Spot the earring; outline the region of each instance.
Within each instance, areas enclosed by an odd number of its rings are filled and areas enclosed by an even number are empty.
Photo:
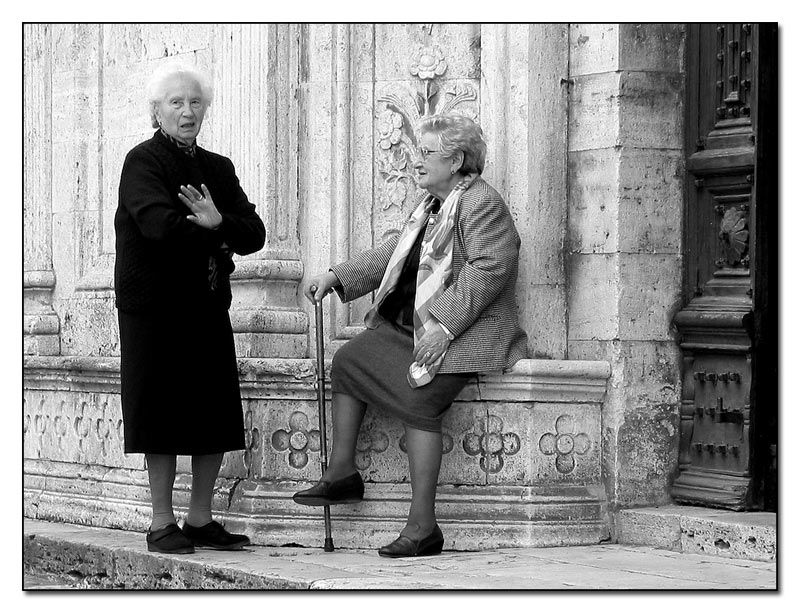
[[[451,175],[454,175],[456,173],[456,169],[455,168],[451,168]]]

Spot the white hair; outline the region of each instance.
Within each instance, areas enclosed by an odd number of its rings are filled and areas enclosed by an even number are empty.
[[[152,125],[155,128],[159,126],[155,111],[157,106],[164,100],[170,82],[178,76],[185,76],[195,80],[198,84],[201,92],[203,105],[206,109],[213,101],[213,86],[210,78],[198,68],[177,62],[172,62],[160,65],[148,80],[146,87],[147,105]]]

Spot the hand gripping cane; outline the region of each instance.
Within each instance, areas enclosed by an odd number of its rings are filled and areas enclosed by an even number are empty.
[[[317,360],[316,385],[318,405],[318,414],[320,438],[320,460],[322,475],[327,469],[327,443],[325,383],[324,338],[322,298],[320,301],[314,301],[316,322],[316,348]],[[325,552],[333,552],[334,548],[331,532],[330,506],[326,504],[323,508],[324,517],[325,537],[323,548]],[[311,291],[315,293],[318,289],[312,286]]]

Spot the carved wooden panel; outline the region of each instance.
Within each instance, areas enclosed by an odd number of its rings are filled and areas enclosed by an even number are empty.
[[[724,23],[716,26],[716,86],[715,128],[720,128],[735,124],[742,125],[750,125],[752,94],[753,24]]]

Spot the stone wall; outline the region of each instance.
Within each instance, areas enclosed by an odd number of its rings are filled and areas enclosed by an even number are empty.
[[[684,86],[683,58],[684,32],[682,25],[586,24],[570,26],[570,99],[568,271],[569,301],[568,354],[571,359],[606,359],[613,367],[603,414],[604,477],[610,502],[615,506],[660,504],[669,500],[666,487],[676,473],[680,390],[680,354],[670,322],[680,306],[682,275],[683,104]]]
[[[452,546],[467,548],[501,545],[595,542],[608,534],[607,504],[628,506],[662,500],[677,457],[678,360],[668,323],[680,289],[681,126],[682,72],[674,53],[682,48],[681,28],[652,25],[407,24],[39,25],[25,26],[25,352],[25,510],[29,516],[142,529],[149,515],[143,458],[121,453],[116,315],[113,303],[113,220],[119,171],[126,151],[152,133],[140,95],[147,76],[160,62],[177,55],[213,74],[217,93],[200,136],[201,145],[232,157],[242,184],[268,227],[265,249],[237,261],[231,309],[245,403],[247,450],[226,455],[214,511],[266,543],[316,543],[320,519],[291,503],[290,494],[318,475],[319,436],[313,383],[315,326],[312,306],[297,294],[301,278],[378,243],[396,229],[418,194],[409,163],[414,151],[413,125],[421,114],[449,109],[480,120],[490,145],[485,177],[505,196],[523,240],[517,298],[521,320],[530,337],[530,357],[507,375],[487,374],[466,390],[447,417],[439,512]],[[359,465],[369,485],[363,506],[336,510],[334,520],[349,545],[378,545],[403,525],[409,497],[401,428],[391,420],[369,414],[359,445]],[[361,329],[368,296],[346,306],[331,298],[325,301],[326,358]],[[176,504],[187,503],[188,459],[180,459]]]

